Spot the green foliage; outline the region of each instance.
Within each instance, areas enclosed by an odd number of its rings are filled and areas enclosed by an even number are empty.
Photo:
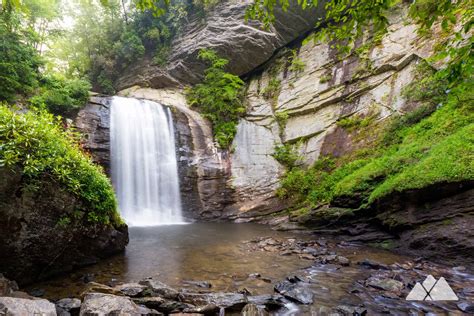
[[[460,83],[450,90],[446,90],[450,83],[439,76],[440,71],[433,73],[420,73],[418,78],[408,90],[411,101],[422,102],[420,107],[405,115],[392,118],[379,140],[372,143],[360,158],[347,164],[344,157],[337,160],[334,168],[323,168],[314,166],[308,170],[297,168],[293,169],[284,177],[279,194],[284,197],[296,196],[300,200],[315,205],[322,203],[329,203],[340,197],[354,197],[365,207],[394,192],[421,188],[438,183],[469,181],[474,180],[474,82],[470,81]]]
[[[116,210],[117,206],[113,189],[111,184],[100,168],[92,163],[91,159],[82,153],[74,135],[69,131],[64,131],[60,125],[60,121],[51,114],[43,111],[36,112],[30,111],[24,114],[18,114],[11,110],[5,105],[0,105],[0,167],[15,169],[20,168],[24,177],[32,181],[48,176],[62,184],[67,190],[80,198],[84,203],[84,211],[88,213],[89,218],[101,223],[117,225],[121,224],[121,220]]]
[[[215,51],[211,50],[201,50],[198,57],[209,64],[209,68],[205,69],[204,79],[202,83],[196,85],[187,91],[187,97],[190,105],[198,107],[202,114],[212,122],[214,134],[216,140],[221,148],[228,148],[234,138],[239,117],[246,112],[241,100],[244,82],[240,78],[225,71],[228,60],[219,57]]]
[[[386,32],[388,24],[386,16],[389,10],[395,6],[401,0],[365,0],[347,1],[331,0],[327,1],[309,0],[301,0],[296,3],[303,9],[316,8],[324,6],[325,16],[315,24],[319,31],[313,34],[313,39],[331,43],[331,46],[336,48],[342,53],[347,54],[355,47],[354,43],[365,31],[370,29],[377,37]],[[255,0],[253,4],[246,10],[246,19],[256,19],[262,21],[267,27],[275,21],[274,11],[276,6],[280,6],[285,12],[292,5],[290,0]]]
[[[361,116],[356,114],[348,117],[343,118],[337,121],[337,125],[345,129],[350,132],[352,132],[359,129],[364,128],[372,124],[375,120],[377,116],[377,114],[373,113],[369,113],[369,114],[365,116]]]
[[[294,168],[301,159],[301,158],[295,150],[293,145],[289,144],[281,144],[283,145],[278,145],[274,147],[274,152],[272,155],[278,162],[285,166],[290,170]]]
[[[0,101],[13,101],[18,94],[26,94],[31,93],[38,84],[39,72],[39,68],[42,62],[38,54],[34,48],[26,43],[27,40],[23,34],[15,31],[20,28],[21,24],[19,18],[14,12],[8,13],[1,11],[0,16]]]
[[[281,111],[279,111],[275,113],[275,118],[277,122],[280,127],[280,128],[284,129],[286,125],[289,118],[289,115],[287,111],[285,110]]]
[[[281,87],[281,80],[275,77],[272,77],[269,81],[267,86],[263,89],[262,94],[265,98],[269,99],[273,99],[277,97]]]
[[[302,59],[298,57],[298,53],[297,50],[292,50],[289,59],[290,65],[288,69],[293,72],[298,73],[299,73],[305,70],[306,65],[302,60]]]
[[[322,84],[326,83],[332,80],[333,77],[332,74],[325,74],[321,77],[319,82]]]
[[[51,113],[58,115],[67,116],[71,114],[75,110],[79,109],[88,101],[90,86],[89,82],[79,79],[67,79],[56,75],[54,76],[43,77],[41,81],[41,87],[39,93],[30,99],[30,104],[38,108],[45,108]]]

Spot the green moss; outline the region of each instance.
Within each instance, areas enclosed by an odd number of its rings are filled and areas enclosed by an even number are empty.
[[[80,149],[74,134],[69,131],[64,131],[61,126],[60,121],[51,114],[44,112],[35,112],[31,111],[24,114],[15,113],[5,105],[0,105],[0,167],[15,169],[20,168],[24,176],[30,183],[35,184],[38,179],[47,175],[51,177],[53,181],[58,181],[71,193],[80,198],[84,203],[88,217],[93,222],[98,222],[106,224],[120,225],[122,222],[117,212],[117,204],[111,183],[100,168],[93,163]]]
[[[332,80],[332,74],[326,74],[321,77],[319,82],[322,84],[326,83]]]

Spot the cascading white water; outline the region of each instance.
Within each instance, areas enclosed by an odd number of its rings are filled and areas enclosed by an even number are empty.
[[[119,208],[122,216],[130,226],[148,226],[178,224],[183,223],[182,217],[177,164],[175,146],[174,128],[170,110],[155,102],[130,98],[114,97],[111,103],[111,111],[110,126],[112,179],[116,192],[119,204]]]

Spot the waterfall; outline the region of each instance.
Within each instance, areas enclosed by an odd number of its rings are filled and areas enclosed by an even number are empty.
[[[111,103],[111,114],[110,123],[112,180],[118,198],[120,213],[129,226],[150,226],[182,223],[181,206],[175,145],[174,127],[170,109],[155,102],[130,98],[114,97]]]

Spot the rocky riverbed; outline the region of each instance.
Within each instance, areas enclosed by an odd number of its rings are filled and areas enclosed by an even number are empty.
[[[107,285],[91,281],[92,276],[83,279],[84,288],[81,294],[73,297],[50,300],[37,297],[45,294],[41,288],[30,288],[28,293],[19,291],[16,283],[1,277],[0,284],[0,314],[24,315],[38,313],[46,315],[177,315],[181,314],[192,315],[324,315],[435,314],[474,314],[474,275],[465,268],[436,265],[417,258],[400,257],[383,250],[316,237],[300,236],[269,236],[243,240],[236,246],[244,252],[277,258],[292,258],[303,262],[305,267],[289,272],[286,276],[279,279],[270,278],[272,266],[263,266],[257,270],[248,270],[246,274],[235,275],[227,281],[227,290],[212,280],[188,279],[179,281],[180,286],[172,286],[163,282],[164,277],[151,277],[124,283],[111,280]],[[444,277],[460,300],[451,302],[405,301],[406,296],[417,282],[423,282],[429,274],[436,279]],[[267,286],[258,287],[259,283]]]

